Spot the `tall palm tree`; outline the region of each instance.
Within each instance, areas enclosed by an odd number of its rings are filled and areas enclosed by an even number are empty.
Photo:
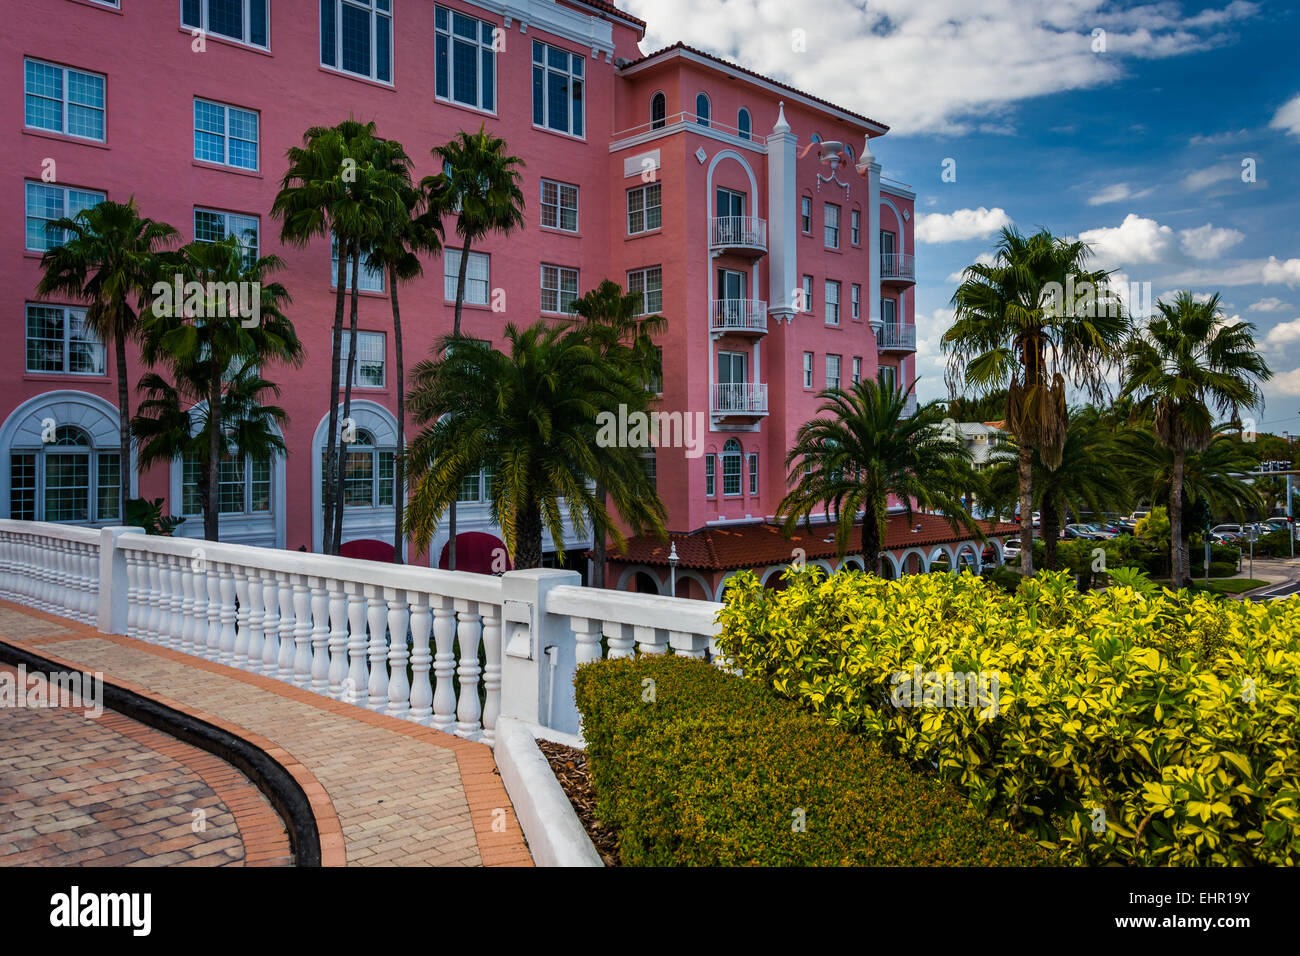
[[[1118,451],[1115,437],[1103,419],[1103,412],[1094,405],[1071,409],[1060,463],[1056,469],[1046,469],[1037,453],[1033,458],[1032,482],[1033,504],[1040,513],[1045,565],[1049,570],[1057,570],[1057,546],[1063,517],[1068,513],[1101,515],[1105,511],[1121,510],[1131,499],[1128,483],[1117,479],[1115,462]],[[986,479],[990,502],[1002,513],[1013,511],[1018,497],[1018,450],[1011,441],[1009,451],[1000,451],[991,457]]]
[[[155,298],[139,324],[143,359],[151,366],[165,366],[171,378],[152,372],[142,378],[138,388],[147,395],[132,423],[140,442],[142,465],[188,456],[198,459],[205,539],[219,540],[219,499],[220,463],[230,455],[260,458],[285,451],[272,426],[286,422],[284,410],[264,403],[266,393],[278,394],[278,387],[261,376],[266,364],[302,365],[302,347],[292,323],[281,310],[290,298],[282,285],[267,278],[283,265],[277,257],[265,256],[251,262],[236,236],[216,243],[192,242],[169,258],[184,282],[199,282],[207,291],[201,301]],[[212,294],[214,290],[239,288],[256,295],[257,317],[237,315],[223,293]]]
[[[1214,434],[1215,412],[1237,418],[1240,412],[1258,407],[1263,398],[1258,383],[1271,378],[1271,369],[1256,350],[1253,323],[1229,321],[1221,311],[1218,294],[1199,304],[1190,292],[1184,290],[1171,302],[1157,301],[1157,315],[1131,335],[1124,348],[1123,395],[1135,399],[1137,412],[1150,415],[1157,440],[1171,450],[1173,458],[1169,502],[1171,529],[1171,581],[1178,587],[1188,578],[1182,531],[1185,467],[1188,452],[1207,449]]]
[[[593,440],[596,414],[623,401],[639,384],[629,372],[606,361],[585,332],[543,320],[525,330],[509,324],[504,332],[508,353],[468,338],[449,337],[412,370],[409,401],[413,417],[424,425],[407,450],[413,489],[405,530],[418,549],[428,548],[435,526],[455,501],[464,478],[487,466],[493,470],[490,498],[491,516],[500,528],[516,569],[540,566],[544,526],[562,559],[565,512],[577,533],[585,535],[587,516],[609,530],[619,548],[626,543],[592,488],[601,481],[616,508],[634,527],[663,535],[663,508],[634,448],[599,449]]]
[[[1032,575],[1032,477],[1034,452],[1049,470],[1059,466],[1068,423],[1065,395],[1067,380],[1096,401],[1104,390],[1104,375],[1117,356],[1128,324],[1122,308],[1107,286],[1108,273],[1084,269],[1091,252],[1086,243],[1055,238],[1046,229],[1026,238],[1011,226],[1002,230],[993,264],[976,263],[966,268],[952,299],[956,317],[940,343],[949,357],[948,376],[950,388],[967,387],[983,393],[1008,388],[1006,422],[1018,445],[1018,484],[1023,542],[1022,573]],[[1070,288],[1092,290],[1088,301],[1067,301]]]
[[[476,135],[462,130],[450,141],[431,150],[442,161],[442,172],[425,178],[421,184],[427,196],[428,215],[439,217],[449,214],[456,216],[456,231],[462,240],[454,306],[453,339],[460,336],[469,258],[473,245],[494,233],[506,235],[523,226],[525,201],[520,185],[523,160],[508,153],[505,140],[486,133],[483,125]],[[456,570],[456,503],[453,499],[448,510],[449,540],[449,569]]]
[[[139,216],[133,197],[123,204],[106,200],[71,217],[59,219],[46,225],[50,235],[62,235],[63,243],[46,251],[41,260],[42,276],[37,287],[38,297],[65,296],[87,304],[85,325],[102,343],[112,342],[115,355],[118,398],[121,475],[119,490],[118,516],[124,516],[130,483],[131,435],[126,345],[137,336],[139,315],[155,282],[163,278],[160,254],[178,233],[170,225]]]
[[[910,522],[916,508],[943,511],[955,530],[961,525],[980,538],[984,534],[963,505],[962,495],[969,483],[971,456],[963,443],[947,434],[941,426],[945,416],[941,402],[922,404],[911,417],[906,417],[907,399],[915,383],[906,390],[893,390],[867,378],[847,388],[831,388],[820,393],[819,416],[801,425],[786,459],[789,489],[778,508],[786,535],[792,534],[801,519],[808,524],[816,511],[835,518],[837,543],[842,556],[849,548],[854,522],[862,512],[861,546],[864,562],[881,574],[881,558],[887,530],[887,506],[891,495],[902,501]]]
[[[443,223],[440,216],[424,215],[425,194],[411,182],[409,158],[396,141],[385,141],[375,156],[378,169],[392,174],[400,205],[394,206],[383,233],[373,248],[370,257],[372,263],[385,269],[388,278],[393,319],[397,414],[397,448],[405,449],[406,411],[404,349],[398,291],[399,283],[413,279],[422,273],[420,254],[441,252]],[[401,563],[404,537],[403,529],[406,499],[405,456],[397,454],[395,466],[395,490],[394,563]]]
[[[576,301],[573,307],[603,358],[621,367],[630,368],[642,384],[629,395],[628,412],[644,411],[651,401],[650,384],[660,372],[660,363],[653,337],[666,328],[666,320],[659,314],[642,314],[645,299],[638,293],[627,293],[616,282],[605,278],[598,286]],[[605,587],[607,540],[609,532],[593,515],[593,560],[592,587]],[[603,503],[606,499],[604,484],[598,481],[594,493],[596,498]]]

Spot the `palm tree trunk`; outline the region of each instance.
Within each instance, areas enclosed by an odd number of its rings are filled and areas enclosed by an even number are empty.
[[[335,483],[338,449],[338,402],[341,335],[344,313],[346,284],[341,270],[336,277],[336,307],[332,335],[331,367],[329,405],[329,419],[326,457],[323,465],[324,489],[322,505],[324,516],[324,527],[322,546],[324,553],[333,553],[334,530],[334,502],[338,490]],[[346,269],[346,255],[340,247],[340,270]]]
[[[882,537],[880,530],[879,516],[871,513],[864,513],[861,536],[863,565],[869,570],[874,569],[875,575],[883,577]]]
[[[344,395],[343,416],[345,420],[351,417],[350,406],[356,355],[359,299],[359,269],[360,251],[359,244],[353,243],[352,251],[350,314],[350,338],[347,362],[344,371]],[[342,541],[344,510],[344,481],[348,456],[345,449],[339,456],[337,475],[337,492],[335,504],[335,538],[330,553],[336,555],[340,553]]]
[[[394,563],[403,563],[403,524],[406,493],[404,453],[405,404],[403,346],[397,283],[396,267],[390,263],[388,272],[391,285],[391,295],[394,335],[397,412],[397,453],[395,457],[395,488]]]
[[[1174,459],[1169,511],[1171,543],[1171,585],[1175,588],[1182,587],[1186,582],[1186,578],[1182,537],[1183,511],[1183,489],[1185,466],[1185,449],[1179,445],[1174,448]]]
[[[1045,549],[1044,567],[1049,570],[1058,570],[1057,549],[1060,532],[1060,515],[1055,503],[1049,496],[1045,496],[1041,509],[1041,531]]]
[[[517,518],[516,537],[516,552],[514,562],[514,569],[518,570],[541,567],[542,522],[540,508],[536,503],[530,503],[520,510]]]
[[[1032,549],[1033,537],[1032,512],[1032,450],[1023,440],[1018,449],[1018,484],[1020,507],[1021,545],[1021,573],[1027,577],[1033,575],[1033,553]]]
[[[131,437],[129,399],[129,393],[125,335],[120,334],[115,337],[115,354],[117,370],[117,383],[119,414],[119,497],[118,522],[125,521],[125,503],[129,496],[130,479],[132,467],[131,458]]]
[[[208,453],[209,467],[207,473],[204,477],[208,487],[208,492],[204,512],[204,538],[209,541],[219,541],[219,535],[221,440],[221,383],[220,374],[218,370],[208,396]]]
[[[467,273],[468,257],[470,253],[471,241],[467,236],[461,250],[454,308],[454,316],[453,335],[460,336]],[[456,570],[457,504],[453,498],[448,511],[448,570]],[[539,544],[539,562],[540,560],[540,542]]]
[[[593,564],[591,586],[597,588],[604,588],[606,579],[607,536],[604,528],[593,517],[593,527],[594,535],[593,539],[592,560]],[[594,491],[595,500],[604,504],[606,492],[603,481],[597,481]]]

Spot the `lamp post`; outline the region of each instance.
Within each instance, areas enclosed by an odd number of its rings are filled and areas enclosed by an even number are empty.
[[[675,580],[676,568],[679,558],[675,542],[671,542],[670,551],[668,558],[670,565],[670,595],[675,597],[676,593]]]

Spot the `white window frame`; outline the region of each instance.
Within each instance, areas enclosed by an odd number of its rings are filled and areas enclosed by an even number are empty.
[[[851,285],[851,315],[854,320],[861,319],[861,285],[855,283]]]
[[[395,509],[396,491],[395,447],[357,442],[341,443],[339,451],[340,455],[367,455],[371,458],[370,493],[370,503],[351,503],[344,499],[344,508],[353,510],[366,509],[372,512],[391,511]],[[391,455],[393,464],[391,501],[387,503],[380,503],[381,485],[387,480],[381,476],[381,455]],[[374,433],[368,429],[357,429],[357,435],[365,434],[374,442]],[[329,478],[322,469],[322,493],[324,483]],[[325,455],[322,449],[321,454],[323,465]],[[347,481],[345,468],[345,487]]]
[[[746,462],[748,471],[749,485],[749,495],[754,496],[758,494],[758,452],[751,452],[746,455]]]
[[[579,298],[580,283],[579,278],[579,270],[575,267],[562,266],[543,262],[540,267],[540,311],[546,314],[567,315],[574,315],[573,303]],[[555,308],[548,308],[547,296],[553,293]],[[553,274],[555,285],[548,285],[548,269]],[[566,279],[571,279],[572,289],[566,289]],[[568,295],[567,308],[565,299]]]
[[[833,326],[839,326],[841,320],[840,309],[841,285],[840,281],[827,279],[825,283],[825,324]]]
[[[99,73],[66,66],[32,57],[25,57],[23,62],[24,94],[24,128],[92,142],[105,142],[107,133],[106,75]],[[60,125],[58,129],[28,123],[27,104],[29,97],[54,102],[54,97],[29,91],[27,85],[27,65],[32,63],[61,73],[60,116]],[[69,110],[71,106],[99,114],[102,136],[90,136],[71,132],[69,128]],[[98,81],[100,104],[96,105],[72,102],[69,81],[72,75]]]
[[[461,485],[457,492],[457,502],[463,504],[479,504],[491,502],[491,487],[494,474],[493,469],[485,466],[470,474],[466,475],[462,478]],[[472,495],[466,493],[466,486],[470,481],[474,481]]]
[[[496,116],[498,66],[494,39],[496,26],[490,22],[482,20],[461,11],[437,4],[435,8],[434,30],[435,34],[434,66],[435,78],[435,97],[438,101],[451,103],[491,115]],[[457,42],[474,45],[474,67],[477,102],[457,99],[455,95],[455,69]],[[445,39],[447,46],[447,92],[444,96],[437,93],[437,76],[439,67],[437,44],[439,39]],[[460,16],[475,22],[475,37],[474,41],[454,31],[455,16]],[[489,54],[492,59],[492,77],[489,91],[483,77],[483,53]],[[438,13],[446,13],[446,28],[438,26]],[[485,91],[490,95],[490,105],[485,104]]]
[[[491,280],[491,259],[489,253],[471,251],[467,271],[464,304],[483,306],[490,305],[492,291]],[[454,303],[456,294],[460,258],[462,249],[453,247],[444,247],[443,257],[444,267],[444,302]],[[482,263],[485,277],[475,277],[476,263]],[[478,283],[482,283],[482,300],[475,297]]]
[[[806,235],[811,235],[812,229],[812,219],[811,212],[812,198],[804,195],[801,199],[801,232]]]
[[[104,346],[91,331],[79,323],[84,323],[86,308],[41,302],[26,302],[24,312],[24,365],[27,375],[63,375],[85,377],[105,377],[107,373],[107,358]],[[60,312],[61,327],[60,336],[62,345],[59,369],[33,369],[30,364],[30,313],[31,309],[42,309]],[[92,355],[98,356],[98,371],[74,371],[70,368],[75,327],[81,332],[81,341],[92,347]]]
[[[656,265],[628,271],[627,276],[627,289],[630,294],[637,294],[641,296],[642,303],[637,315],[660,314],[662,310],[662,266]],[[651,279],[657,280],[655,287],[651,288]],[[651,297],[657,295],[657,302]],[[656,305],[655,309],[650,307]]]
[[[221,503],[221,486],[232,484],[218,476],[218,508],[221,516],[239,516],[252,518],[269,516],[274,513],[275,501],[274,461],[270,458],[263,459],[267,464],[267,508],[255,510],[252,506],[254,483],[253,474],[253,459],[251,455],[244,455],[240,482],[242,489],[242,504],[240,510],[224,510]],[[192,462],[197,467],[197,460],[183,457],[180,461],[181,475],[181,500],[182,516],[189,517],[201,515],[201,499],[197,488],[198,476],[194,482],[187,480],[187,471]],[[193,510],[186,509],[187,489],[194,487],[193,494],[200,503],[197,509]],[[225,465],[231,459],[228,455],[220,464]]]
[[[837,204],[826,202],[824,206],[824,244],[826,248],[839,250],[840,246],[841,207]]]
[[[804,274],[802,277],[802,284],[804,296],[804,312],[813,312],[814,296],[813,276]]]
[[[358,287],[360,292],[384,293],[386,288],[386,277],[385,270],[371,265],[367,255],[363,254],[358,273]],[[340,255],[336,236],[331,233],[331,289],[338,289]],[[343,268],[344,289],[350,292],[352,278],[350,257]]]
[[[662,226],[662,185],[659,181],[626,190],[626,212],[628,235],[638,235],[659,230]],[[641,216],[642,228],[633,229],[633,213]],[[637,210],[633,209],[633,195],[641,195],[641,208]],[[658,221],[654,226],[650,225],[651,209],[656,210]],[[653,195],[655,202],[651,205],[650,200]]]
[[[385,332],[358,330],[357,357],[356,364],[353,369],[352,384],[353,388],[370,389],[383,389],[387,387],[386,336]],[[361,378],[361,367],[364,354],[370,356],[373,363],[374,347],[377,340],[378,346],[378,354],[380,373],[380,380],[378,384]],[[351,329],[343,329],[341,335],[339,360],[340,384],[346,384],[345,371],[349,353]]]
[[[562,47],[537,40],[532,40],[531,80],[536,83],[538,69],[542,74],[541,123],[533,110],[533,128],[585,140],[586,123],[584,118],[587,99],[587,90],[584,55],[567,50]],[[549,125],[550,108],[550,91],[549,76],[553,73],[567,77],[568,92],[567,107],[568,122],[567,128],[561,129]],[[549,53],[552,49],[564,54],[569,58],[567,71],[551,65]],[[573,93],[576,84],[581,86],[581,92],[577,98],[580,108],[575,110]],[[575,130],[575,115],[579,129]]]
[[[543,178],[540,185],[541,227],[573,233],[579,232],[579,185]],[[573,221],[572,228],[565,226],[563,212],[572,209]],[[555,203],[547,202],[546,195],[548,186],[554,187],[555,195]],[[565,202],[567,194],[571,194],[571,204]],[[553,218],[553,222],[547,222],[548,214]]]
[[[851,245],[855,247],[859,246],[861,242],[861,212],[858,208],[851,210]]]
[[[237,213],[205,207],[196,206],[193,211],[192,222],[194,241],[199,242],[223,241],[233,235],[237,236],[241,246],[244,250],[245,262],[249,264],[256,261],[260,254],[260,217],[241,213]],[[198,235],[198,220],[201,213],[221,218],[222,235],[217,239],[200,239]],[[244,241],[244,233],[251,222],[255,235],[254,245],[250,248]]]
[[[14,446],[9,449],[5,459],[5,467],[9,469],[10,485],[10,501],[5,504],[12,516],[14,457],[20,455],[33,457],[32,520],[82,526],[102,524],[109,521],[120,521],[120,514],[99,515],[100,458],[105,455],[118,459],[118,489],[124,480],[130,480],[122,465],[117,447],[103,448],[96,446],[86,430],[76,425],[66,425],[81,434],[86,444],[66,446],[53,443],[33,447]],[[47,482],[48,478],[47,464],[50,456],[86,454],[87,459],[86,520],[57,520],[46,515]],[[119,508],[119,494],[112,498],[114,510]]]
[[[842,356],[837,354],[827,354],[825,358],[826,372],[826,380],[825,387],[828,389],[840,386],[842,381]],[[832,368],[834,372],[832,375]]]
[[[711,453],[705,455],[705,490],[706,498],[716,498],[716,455]]]
[[[881,317],[882,321],[886,324],[895,326],[899,325],[897,313],[897,300],[883,296],[880,301]],[[888,317],[892,314],[892,318]]]
[[[389,86],[394,84],[396,51],[393,41],[393,0],[328,0],[333,4],[334,20],[334,63],[326,62],[321,55],[321,43],[316,44],[320,67],[345,76],[358,77]],[[369,14],[370,42],[370,67],[367,73],[355,72],[343,67],[342,11],[345,6],[364,10]],[[389,75],[386,79],[378,75],[378,45],[376,41],[381,21],[388,31]],[[318,36],[323,36],[323,21],[318,26]],[[320,9],[318,5],[318,21],[320,17]]]
[[[856,384],[861,381],[862,363],[862,358],[857,356],[853,357],[852,374],[852,383]]]
[[[813,372],[815,357],[814,352],[806,350],[803,354],[803,388],[810,389],[814,387]]]
[[[711,127],[711,99],[706,92],[700,91],[695,98],[695,113],[697,126]],[[700,111],[701,100],[703,101],[704,111]]]
[[[41,234],[47,244],[39,246],[30,245],[27,238],[31,232],[30,226],[33,219],[48,223],[63,218],[74,218],[81,211],[92,207],[106,200],[107,196],[104,192],[27,180],[24,182],[25,204],[25,219],[24,223],[25,247],[28,251],[43,252],[63,244],[64,239],[60,236],[56,242],[46,231],[45,227],[40,228]],[[39,190],[48,190],[60,193],[59,203],[61,208],[57,216],[49,217],[32,215],[32,200]],[[75,211],[71,208],[73,196],[79,199]]]
[[[194,0],[200,6],[200,23],[188,22],[184,19],[185,2],[181,2],[181,26],[188,30],[198,30],[203,34],[258,49],[269,50],[271,14],[270,8],[271,0],[243,0],[242,11],[243,36],[235,37],[214,31],[210,27],[209,0]],[[253,2],[261,2],[265,7],[264,19],[267,36],[266,43],[255,43],[251,37],[251,8]]]
[[[738,439],[731,438],[724,443],[722,455],[722,497],[727,498],[733,498],[741,496],[743,489],[743,470],[744,456]],[[728,491],[729,479],[734,479],[734,491]]]
[[[194,106],[194,161],[227,167],[238,170],[256,172],[260,167],[260,114],[256,111],[196,96],[193,100]],[[220,133],[209,130],[200,130],[198,126],[199,103],[222,110],[222,129]],[[232,113],[242,114],[252,118],[255,138],[251,140],[233,136],[230,130]],[[200,133],[220,138],[222,145],[222,159],[216,160],[200,156],[198,140]],[[230,145],[232,140],[244,143],[251,143],[253,148],[254,162],[253,166],[246,166],[231,161]]]

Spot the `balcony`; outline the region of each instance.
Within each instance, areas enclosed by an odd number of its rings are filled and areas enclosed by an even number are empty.
[[[765,383],[717,383],[713,385],[711,401],[711,414],[718,418],[754,418],[766,416],[768,412],[767,387]]]
[[[886,322],[877,333],[877,343],[879,351],[895,352],[916,352],[916,328],[914,324],[892,323]]]
[[[915,415],[918,407],[918,400],[914,391],[907,396],[902,414],[903,418],[910,418]]]
[[[713,217],[710,221],[710,251],[714,256],[725,253],[730,253],[752,258],[759,258],[767,253],[767,234],[766,221],[760,218],[745,216]]]
[[[890,283],[910,285],[915,283],[915,267],[913,255],[897,253],[881,254],[881,281]]]
[[[767,331],[767,304],[765,300],[747,299],[716,299],[710,301],[710,331],[715,339],[725,334],[743,335],[764,335]]]

